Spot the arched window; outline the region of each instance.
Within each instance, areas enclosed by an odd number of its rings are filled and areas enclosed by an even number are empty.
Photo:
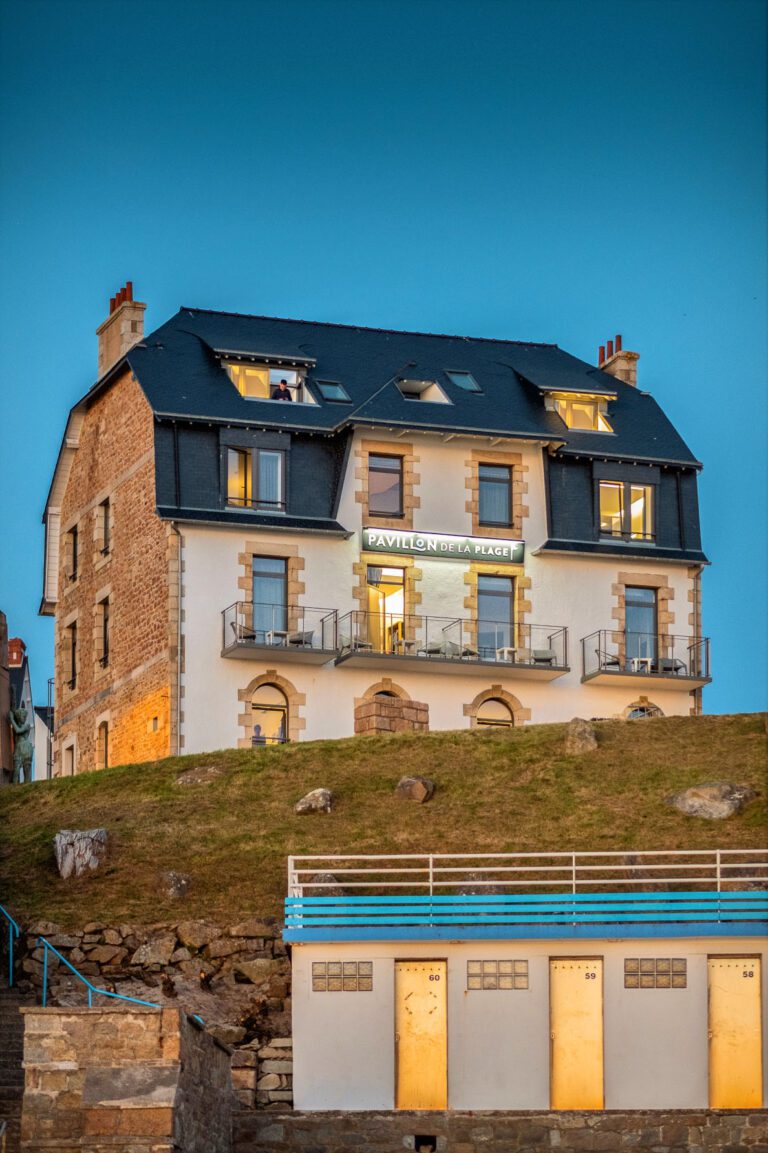
[[[624,713],[625,719],[646,719],[664,716],[662,710],[657,706],[645,699],[643,699],[628,706]]]
[[[514,723],[512,712],[504,702],[496,698],[489,698],[479,706],[476,716],[476,722],[478,726],[501,727],[512,727]]]
[[[252,699],[252,718],[253,722],[251,742],[254,747],[284,743],[288,740],[288,705],[286,697],[277,686],[270,684],[263,684],[254,691]]]
[[[381,698],[399,699],[396,693],[388,690],[379,690],[374,695],[374,699]]]

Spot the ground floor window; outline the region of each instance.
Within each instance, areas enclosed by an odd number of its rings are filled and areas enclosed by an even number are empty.
[[[489,698],[479,706],[476,716],[476,725],[481,726],[509,728],[513,726],[514,720],[511,710],[504,702],[496,698]]]
[[[276,685],[264,684],[255,690],[252,700],[252,731],[251,742],[254,747],[285,743],[288,738],[288,702],[282,691]]]
[[[625,719],[646,719],[656,717],[660,717],[664,715],[662,710],[652,702],[642,699],[628,706],[624,714]]]

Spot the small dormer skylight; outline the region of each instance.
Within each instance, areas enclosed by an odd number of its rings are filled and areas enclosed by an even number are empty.
[[[607,398],[595,394],[561,393],[551,392],[545,398],[546,407],[551,411],[555,411],[569,429],[574,431],[613,432],[613,428],[607,417]]]
[[[351,402],[351,398],[342,384],[336,381],[324,380],[314,380],[313,383],[323,400],[338,402]]]
[[[452,403],[446,394],[435,380],[401,379],[396,380],[396,384],[402,395],[407,400],[448,404]]]
[[[471,373],[464,370],[445,370],[445,375],[452,384],[465,391],[479,393],[483,391]]]

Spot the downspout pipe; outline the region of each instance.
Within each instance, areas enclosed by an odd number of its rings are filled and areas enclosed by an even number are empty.
[[[181,707],[182,693],[182,617],[183,613],[182,602],[183,581],[182,576],[183,548],[183,538],[176,521],[170,521],[170,528],[178,540],[177,604],[177,616],[176,658],[175,731],[176,735],[172,755],[177,756],[181,755],[182,744],[181,723],[182,711]]]

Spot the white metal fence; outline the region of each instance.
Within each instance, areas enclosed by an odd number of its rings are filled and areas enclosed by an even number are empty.
[[[482,854],[324,855],[288,857],[288,896],[293,897],[335,895],[341,887],[345,893],[373,894],[409,890],[416,894],[473,894],[513,892],[517,890],[564,892],[607,890],[631,886],[646,891],[701,889],[725,891],[768,888],[768,849],[718,849],[681,851],[573,852]]]

